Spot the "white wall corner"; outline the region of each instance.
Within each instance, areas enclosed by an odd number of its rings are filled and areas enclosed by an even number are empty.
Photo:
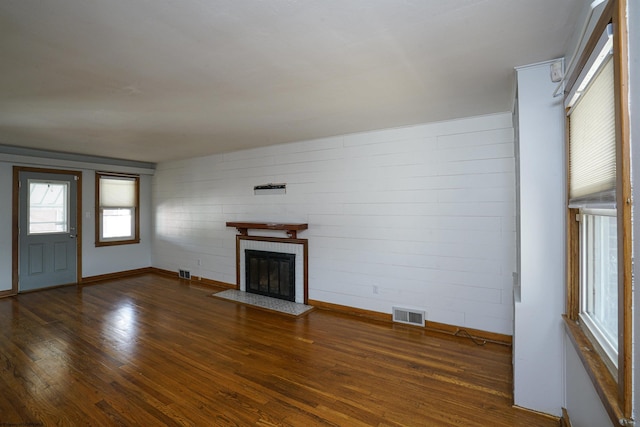
[[[557,85],[550,80],[550,61],[517,68],[518,96],[518,125],[519,133],[517,140],[519,159],[518,169],[519,193],[519,278],[521,286],[521,302],[515,303],[514,318],[514,400],[516,405],[559,416],[564,399],[563,386],[563,332],[561,315],[564,309],[565,197],[564,120],[561,98],[552,96]]]

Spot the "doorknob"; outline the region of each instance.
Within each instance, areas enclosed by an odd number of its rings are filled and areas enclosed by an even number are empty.
[[[77,235],[70,234],[69,237],[71,238],[75,238],[76,236]]]

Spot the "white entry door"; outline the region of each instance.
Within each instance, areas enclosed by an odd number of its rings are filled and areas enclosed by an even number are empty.
[[[19,254],[18,291],[26,291],[73,283],[77,283],[77,198],[78,178],[75,174],[19,171],[19,229],[18,250]]]

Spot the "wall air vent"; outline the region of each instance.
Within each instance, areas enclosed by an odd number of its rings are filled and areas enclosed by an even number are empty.
[[[398,307],[393,307],[392,310],[393,321],[412,325],[424,327],[425,323],[426,312],[422,310],[411,309]]]
[[[271,183],[267,184],[254,186],[254,194],[257,195],[282,194],[286,194],[286,183]]]

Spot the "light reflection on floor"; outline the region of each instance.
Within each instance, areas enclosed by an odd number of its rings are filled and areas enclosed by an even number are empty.
[[[132,355],[136,350],[138,335],[136,306],[128,302],[120,306],[108,315],[107,320],[104,324],[103,328],[103,332],[105,340],[110,341],[113,346],[121,353]]]

